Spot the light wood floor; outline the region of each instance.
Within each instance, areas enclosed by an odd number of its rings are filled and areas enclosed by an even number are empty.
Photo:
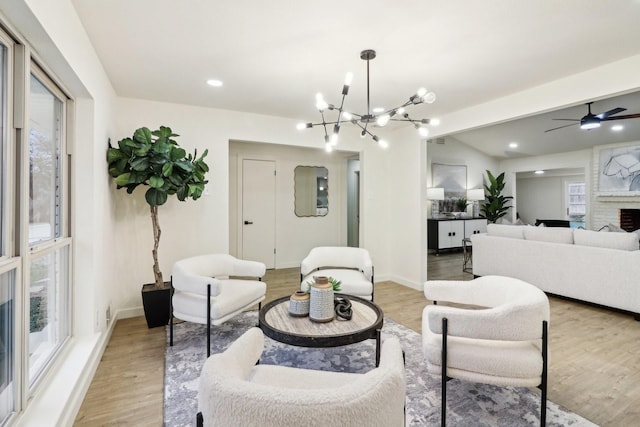
[[[640,324],[629,315],[550,297],[551,309],[549,385],[549,399],[602,426],[640,426]],[[148,329],[143,318],[119,320],[75,422],[74,426],[162,426],[164,354],[165,336],[163,328]],[[420,333],[422,310],[427,303],[422,293],[391,282],[376,283],[376,300],[387,316]],[[460,252],[428,256],[429,279],[443,279],[470,280],[472,275],[461,271],[462,261]],[[264,280],[268,283],[267,301],[293,292],[299,280],[298,269],[269,270]]]

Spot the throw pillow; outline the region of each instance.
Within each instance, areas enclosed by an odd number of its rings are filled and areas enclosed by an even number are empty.
[[[512,238],[523,239],[523,231],[522,231],[525,227],[509,225],[499,224],[487,224],[487,234],[492,236]]]
[[[524,227],[524,239],[529,240],[567,244],[574,244],[573,235],[573,229],[558,227],[539,227]]]
[[[574,235],[575,245],[589,246],[630,251],[634,251],[639,249],[639,245],[638,234],[634,233],[616,232],[600,233],[596,231],[575,229]]]

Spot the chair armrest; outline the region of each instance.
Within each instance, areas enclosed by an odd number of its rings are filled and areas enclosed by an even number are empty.
[[[399,370],[404,371],[405,367],[403,352],[401,345],[397,337],[392,336],[385,339],[381,346],[381,350],[379,367],[383,367],[394,370]]]
[[[210,277],[202,276],[181,271],[174,270],[172,278],[173,287],[179,291],[188,292],[206,296],[207,294],[207,285],[211,283],[211,296],[217,296],[221,293],[220,280]]]
[[[253,327],[244,333],[223,352],[210,356],[204,364],[201,376],[201,381],[208,376],[215,374],[219,376],[221,375],[243,379],[247,377],[256,363],[260,359],[264,346],[264,336],[262,331],[258,327]]]

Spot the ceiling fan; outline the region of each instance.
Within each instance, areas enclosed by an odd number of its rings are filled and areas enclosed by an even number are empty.
[[[546,130],[545,133],[559,129],[579,124],[581,129],[586,130],[594,129],[600,127],[602,121],[622,120],[623,119],[640,118],[640,114],[633,114],[618,116],[615,115],[627,110],[624,108],[615,108],[600,114],[594,115],[591,111],[591,105],[593,102],[586,103],[588,110],[588,114],[579,119],[554,119],[552,120],[565,121],[570,121],[577,122]]]

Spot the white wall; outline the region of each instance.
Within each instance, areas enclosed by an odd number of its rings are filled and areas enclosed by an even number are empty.
[[[566,205],[565,199],[566,195],[565,184],[568,181],[584,181],[585,175],[562,175],[560,176],[551,176],[524,178],[517,178],[516,185],[516,193],[517,211],[520,215],[521,220],[528,224],[535,224],[536,219],[558,219],[562,220],[567,218],[565,207]]]
[[[428,171],[427,185],[431,187],[432,178],[431,171],[431,164],[436,163],[455,165],[463,165],[467,166],[467,189],[483,188],[483,178],[486,174],[486,170],[490,170],[493,174],[498,173],[499,161],[459,141],[453,137],[446,137],[444,145],[433,142],[427,143]]]
[[[347,241],[347,218],[346,205],[347,201],[346,186],[347,158],[354,153],[327,152],[320,148],[305,148],[272,144],[237,142],[230,143],[229,162],[230,188],[229,243],[229,253],[240,257],[242,234],[242,220],[240,216],[239,183],[241,179],[243,159],[273,160],[276,165],[276,268],[299,267],[301,261],[308,253],[311,248],[317,246],[345,246]],[[328,215],[319,217],[297,217],[294,211],[294,169],[298,166],[320,166],[328,168]],[[313,201],[315,207],[315,197]]]

